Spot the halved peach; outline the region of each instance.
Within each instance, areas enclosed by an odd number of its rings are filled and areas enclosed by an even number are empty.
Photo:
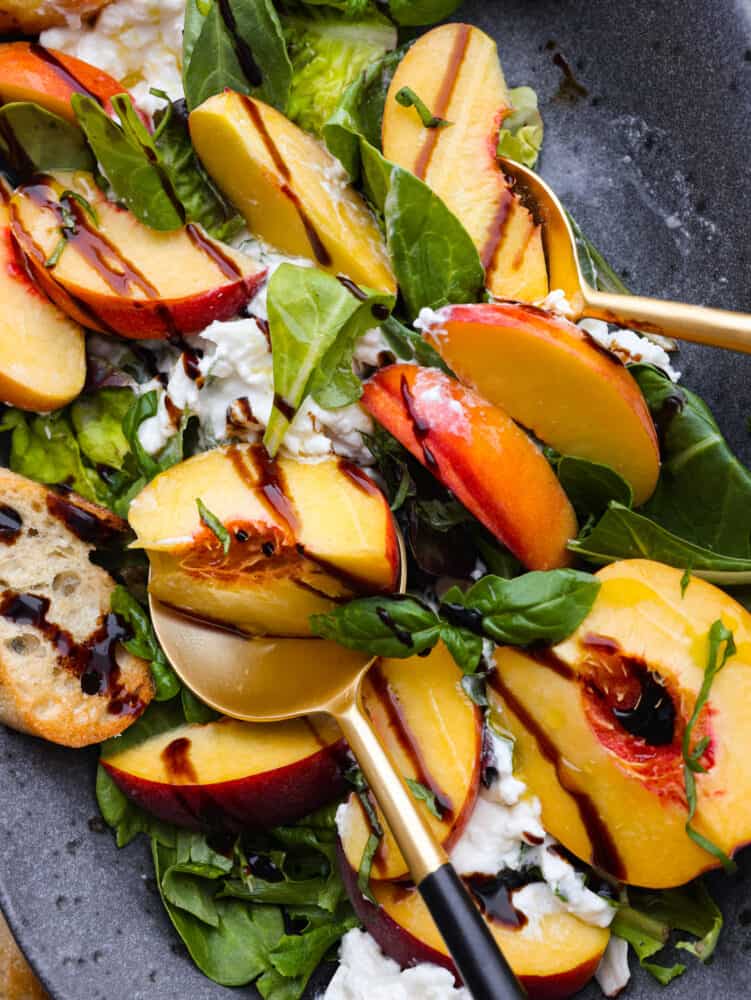
[[[478,28],[466,24],[454,23],[439,26],[418,39],[404,56],[392,80],[385,105],[382,130],[383,151],[386,158],[412,171],[435,191],[462,222],[478,248],[486,276],[487,287],[496,297],[534,301],[548,294],[548,278],[540,227],[512,190],[496,159],[499,126],[511,110],[511,101],[497,53],[496,42]],[[434,114],[451,122],[450,128],[425,129],[415,109],[400,105],[395,97],[404,86],[414,90]]]
[[[192,829],[236,831],[267,828],[292,822],[339,797],[345,788],[343,773],[346,746],[336,724],[318,717],[257,726],[225,718],[205,725],[187,725],[156,735],[130,748],[118,750],[116,741],[105,749],[101,762],[123,792],[143,809],[167,822]]]
[[[253,98],[228,91],[209,99],[190,114],[191,137],[198,154],[213,180],[243,215],[251,231],[285,253],[309,258],[331,273],[341,273],[368,287],[393,292],[397,288],[383,238],[374,218],[361,196],[347,181],[340,164],[317,139],[297,127],[273,107]]]
[[[371,669],[364,686],[364,703],[381,741],[389,750],[402,776],[415,780],[434,793],[442,819],[436,818],[422,802],[418,804],[437,840],[449,849],[461,835],[474,807],[479,788],[482,742],[482,720],[478,710],[460,688],[461,672],[442,642],[425,658],[416,657],[404,660],[382,660]],[[358,796],[351,795],[340,828],[343,850],[351,866],[357,871],[372,829]],[[407,866],[384,819],[379,817],[385,835],[373,862],[372,877],[376,879],[400,879],[408,874]]]
[[[709,700],[693,731],[692,748],[706,737],[709,741],[700,761],[707,771],[696,776],[697,809],[693,827],[729,855],[751,840],[751,804],[748,763],[751,746],[751,617],[737,602],[712,585],[694,577],[681,595],[682,571],[643,559],[612,564],[598,573],[602,587],[591,612],[573,636],[550,651],[533,654],[506,648],[497,650],[493,684],[499,720],[516,737],[518,775],[542,802],[544,827],[578,857],[631,884],[659,888],[681,885],[720,862],[688,837],[685,827],[688,816],[681,742],[704,678],[710,626],[719,619],[733,631],[738,650],[714,680]]]
[[[330,611],[335,604],[361,593],[390,593],[396,588],[400,561],[392,515],[384,495],[366,475],[333,458],[312,465],[285,458],[270,460],[262,446],[234,446],[200,454],[159,475],[131,504],[129,518],[138,540],[136,544],[148,551],[152,569],[150,588],[155,597],[176,608],[259,635],[310,637],[309,615]],[[229,548],[225,554],[218,538],[199,518],[198,498],[229,532]]]
[[[379,370],[365,386],[362,401],[365,408],[448,488],[498,538],[529,568],[542,570],[568,565],[571,560],[566,545],[578,533],[574,511],[544,456],[505,412],[438,370],[398,364]]]
[[[253,260],[211,239],[195,224],[171,232],[158,232],[142,224],[132,213],[108,201],[89,174],[77,173],[42,177],[18,188],[11,201],[11,232],[34,278],[50,298],[75,320],[91,328],[136,339],[155,338],[200,331],[213,321],[230,318],[252,298],[267,272]],[[60,199],[67,189],[87,200],[91,213],[74,198]]]
[[[647,501],[655,489],[660,467],[659,445],[651,416],[637,383],[618,359],[591,340],[586,333],[567,320],[530,306],[508,302],[492,304],[447,307],[424,334],[456,374],[490,401],[504,408],[514,419],[563,454],[573,455],[611,466],[631,485],[637,507]]]
[[[111,113],[111,97],[127,91],[121,83],[103,71],[75,57],[53,49],[49,49],[35,42],[21,42],[0,44],[0,104],[23,101],[36,103],[57,115],[75,123],[77,119],[71,105],[71,97],[75,92],[91,97]]]
[[[0,399],[11,405],[38,412],[54,410],[67,404],[82,391],[86,375],[85,343],[83,330],[40,293],[30,279],[11,237],[9,225],[8,190],[0,178],[0,300],[2,307],[0,318]]]
[[[500,948],[532,1000],[565,1000],[584,987],[594,974],[609,940],[610,931],[586,924],[565,911],[545,914],[533,923],[515,927],[485,917]],[[458,974],[441,936],[419,892],[409,884],[371,881],[370,889],[377,901],[377,906],[364,897],[358,887],[356,873],[340,852],[340,867],[349,896],[358,917],[386,954],[405,969],[425,961],[447,968],[459,980]]]

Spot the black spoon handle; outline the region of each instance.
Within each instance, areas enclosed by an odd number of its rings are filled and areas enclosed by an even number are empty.
[[[453,867],[447,863],[427,876],[419,885],[419,890],[449,950],[465,985],[475,1000],[523,1000],[527,994],[513,973],[486,923],[479,912],[468,891]]]

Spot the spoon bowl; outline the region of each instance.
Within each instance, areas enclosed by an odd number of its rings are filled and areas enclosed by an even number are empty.
[[[626,295],[596,290],[586,281],[580,265],[575,236],[565,210],[554,192],[540,176],[525,166],[505,157],[499,157],[499,164],[527,206],[542,224],[542,233],[551,289],[562,289],[571,307],[573,320],[588,317],[644,332],[751,354],[751,314],[741,313],[633,295]]]

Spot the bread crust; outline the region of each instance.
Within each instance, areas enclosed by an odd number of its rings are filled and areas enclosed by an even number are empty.
[[[83,689],[80,675],[70,668],[71,658],[66,649],[72,642],[75,649],[101,638],[116,583],[104,569],[90,562],[91,517],[100,518],[105,534],[124,529],[124,521],[71,493],[61,497],[39,484],[0,468],[0,510],[20,517],[21,525],[12,540],[0,530],[0,723],[68,747],[80,747],[100,742],[124,731],[140,714],[154,695],[149,663],[130,654],[119,642],[115,649],[117,693],[87,694]],[[19,595],[28,595],[46,605],[41,621],[11,612],[9,602]],[[88,515],[82,527],[71,514],[71,507]],[[70,524],[87,536],[87,541],[75,533]],[[64,633],[62,641],[55,633],[56,627]]]
[[[0,916],[0,1000],[49,1000],[16,944],[1,914]]]
[[[98,11],[107,4],[110,0],[0,0],[0,34],[20,33],[25,34],[37,34],[49,28],[67,25],[73,19],[90,15]]]

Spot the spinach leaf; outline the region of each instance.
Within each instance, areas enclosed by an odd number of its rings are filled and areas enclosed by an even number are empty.
[[[372,597],[358,599],[340,607],[329,613],[310,616],[311,628],[314,634],[335,641],[344,646],[378,656],[405,658],[417,655],[433,648],[440,638],[441,621],[432,610],[416,598],[386,598]]]
[[[187,687],[183,687],[181,691],[181,698],[182,708],[186,722],[190,723],[205,724],[215,720],[220,717],[219,713],[212,709],[195,696]]]
[[[604,513],[612,500],[630,509],[633,503],[633,492],[630,485],[616,472],[608,466],[580,458],[569,456],[563,456],[556,462],[556,470],[562,486],[580,518],[599,517]]]
[[[151,228],[161,231],[170,231],[180,228],[184,221],[182,207],[166,174],[158,161],[153,140],[133,108],[128,95],[118,95],[123,99],[114,98],[113,103],[121,119],[121,126],[117,125],[94,99],[82,94],[73,94],[71,101],[79,124],[83,130],[93,151],[114,191],[139,220]]]
[[[380,326],[386,340],[396,356],[402,360],[412,361],[424,367],[436,367],[448,374],[453,375],[451,370],[433,346],[423,339],[418,332],[406,326],[393,316]]]
[[[276,454],[295,412],[307,396],[312,395],[320,404],[331,408],[343,406],[359,398],[362,391],[360,383],[352,371],[352,356],[356,342],[373,323],[373,309],[390,310],[394,302],[394,296],[364,288],[357,296],[335,278],[319,270],[283,263],[274,273],[269,283],[267,300],[273,358],[275,403],[263,440],[270,455]]]
[[[356,917],[350,916],[339,922],[331,923],[312,929],[301,935],[284,935],[269,955],[269,959],[274,969],[285,978],[293,979],[295,989],[302,992],[315,969],[344,934],[360,924]]]
[[[179,698],[159,703],[152,702],[138,720],[119,736],[110,739],[101,744],[101,756],[103,760],[137,746],[149,739],[181,726],[185,722]]]
[[[440,611],[442,616],[462,622],[466,616],[461,612],[468,611],[476,620],[476,629],[498,643],[523,646],[542,641],[553,644],[561,641],[576,629],[590,611],[600,589],[600,582],[589,574],[573,570],[554,570],[546,572],[531,572],[511,580],[488,576],[478,581],[464,594],[456,587],[445,593]]]
[[[119,788],[105,768],[99,765],[96,780],[96,793],[97,801],[103,820],[115,831],[117,847],[123,848],[133,841],[137,836],[143,833],[151,836],[167,846],[175,846],[175,832],[174,828],[152,817],[129,800]]]
[[[509,92],[512,104],[512,110],[503,120],[499,134],[497,152],[499,156],[504,156],[521,163],[530,168],[534,168],[540,155],[544,134],[544,127],[542,117],[539,111],[537,94],[531,87],[518,87]]]
[[[117,586],[111,595],[111,608],[130,628],[134,636],[124,643],[127,650],[133,654],[149,661],[155,688],[155,701],[166,701],[173,698],[181,689],[181,685],[158,642],[148,613],[124,586]]]
[[[22,176],[56,170],[93,172],[97,164],[80,128],[37,104],[28,102],[11,102],[0,107],[0,154],[12,169]]]
[[[405,26],[420,26],[434,24],[448,17],[461,6],[462,0],[389,0],[389,10],[391,15],[398,24]]]
[[[160,162],[169,177],[176,195],[182,204],[187,221],[198,223],[211,235],[217,239],[226,241],[232,238],[243,226],[242,218],[215,187],[205,172],[193,149],[188,128],[185,101],[180,101],[173,104],[169,103],[154,115],[155,127],[154,141]]]
[[[271,0],[227,0],[222,5],[216,0],[206,0],[210,7],[205,17],[192,2],[186,10],[186,30],[184,42],[183,82],[188,108],[192,110],[209,98],[227,89],[246,94],[253,94],[286,113],[292,74],[292,68],[279,19]]]
[[[396,102],[403,107],[408,108],[414,108],[418,115],[424,128],[431,129],[441,129],[449,127],[454,124],[432,113],[428,107],[415,91],[408,87],[402,87],[395,96]]]

